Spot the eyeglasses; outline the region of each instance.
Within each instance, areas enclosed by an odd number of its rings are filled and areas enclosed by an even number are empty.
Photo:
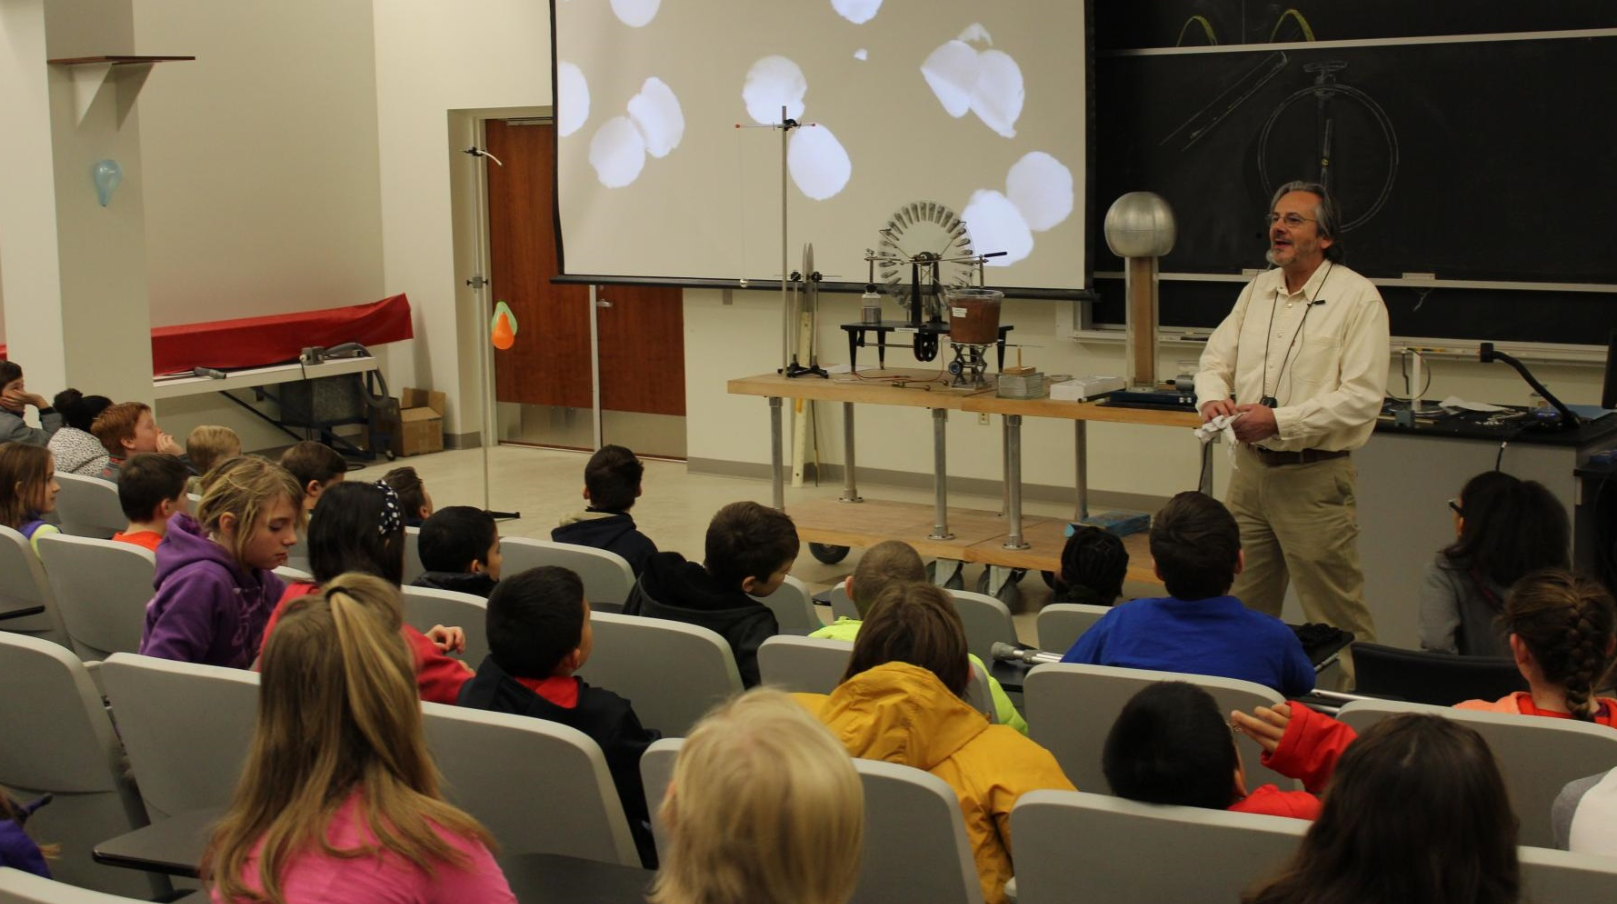
[[[1457,515],[1463,517],[1464,515],[1464,511],[1461,505],[1456,500],[1451,498],[1447,502],[1448,507]]]
[[[1304,223],[1317,222],[1314,218],[1307,218],[1295,213],[1282,214],[1271,213],[1266,216],[1267,223],[1272,227],[1278,222],[1283,221],[1289,228],[1300,228]]]

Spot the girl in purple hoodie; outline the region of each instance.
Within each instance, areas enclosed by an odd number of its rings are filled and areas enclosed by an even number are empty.
[[[195,516],[181,513],[170,518],[167,535],[156,551],[156,595],[148,605],[140,652],[153,657],[245,669],[251,666],[270,614],[284,590],[284,583],[271,572],[285,563],[303,522],[302,491],[295,476],[260,456],[245,456],[220,464],[204,478],[203,495]]]

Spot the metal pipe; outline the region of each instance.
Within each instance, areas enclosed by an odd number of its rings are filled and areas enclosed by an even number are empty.
[[[1006,549],[1020,550],[1029,548],[1022,535],[1021,441],[1020,434],[1022,415],[1004,415],[1007,453],[1006,454],[1009,535],[1004,545]]]
[[[856,483],[855,434],[855,407],[853,402],[843,402],[844,435],[844,466],[845,474],[844,489],[839,501],[851,503],[859,503],[863,501],[858,493]]]
[[[1074,420],[1075,438],[1075,478],[1076,500],[1073,522],[1080,522],[1089,516],[1087,493],[1087,422],[1082,420]]]
[[[947,521],[947,494],[946,433],[947,409],[937,408],[932,410],[934,430],[935,500],[935,523],[933,532],[928,539],[939,540],[953,539],[954,535],[949,532]]]
[[[783,398],[779,397],[770,397],[768,401],[770,408],[771,430],[772,494],[773,507],[784,512],[785,504],[784,481],[784,465],[782,451],[783,432],[782,415]]]

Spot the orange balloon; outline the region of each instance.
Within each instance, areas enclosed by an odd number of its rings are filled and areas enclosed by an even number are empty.
[[[492,331],[491,340],[494,347],[500,350],[508,350],[514,345],[515,333],[511,326],[509,317],[503,312],[496,316],[494,327]]]

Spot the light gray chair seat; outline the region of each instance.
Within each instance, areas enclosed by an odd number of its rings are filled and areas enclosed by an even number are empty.
[[[1395,701],[1365,700],[1348,703],[1337,717],[1361,733],[1384,718],[1408,712],[1432,713],[1458,721],[1476,730],[1487,742],[1498,761],[1520,823],[1519,841],[1528,846],[1553,847],[1554,841],[1549,816],[1554,800],[1568,782],[1612,768],[1617,762],[1617,731],[1605,726],[1567,720],[1456,709]]]
[[[116,652],[138,653],[144,625],[147,604],[154,595],[155,554],[150,550],[128,543],[62,534],[49,534],[39,537],[39,555],[44,566],[72,648],[84,661],[101,660]]]
[[[479,820],[499,840],[502,857],[543,852],[638,867],[641,862],[602,750],[590,737],[570,727],[536,718],[429,703],[423,704],[426,739],[445,781],[443,790],[449,800]]]
[[[906,900],[931,904],[981,904],[983,896],[957,796],[947,783],[925,772],[908,766],[871,760],[853,759],[864,789],[866,818],[859,884],[849,904],[889,904]],[[665,738],[653,744],[641,758],[641,771],[659,853],[666,850],[666,828],[657,816],[684,739]]]
[[[1192,683],[1210,692],[1224,714],[1234,710],[1250,711],[1259,706],[1271,706],[1284,702],[1284,698],[1273,690],[1254,683],[1218,677],[1088,665],[1058,663],[1038,666],[1028,673],[1024,686],[1024,712],[1032,739],[1049,749],[1075,787],[1097,793],[1110,793],[1102,768],[1102,755],[1105,739],[1122,708],[1139,691],[1159,681],[1178,681]],[[1236,735],[1250,789],[1271,783],[1288,790],[1298,787],[1296,782],[1261,765],[1261,748],[1249,736]]]
[[[24,633],[66,646],[70,642],[46,574],[29,541],[20,533],[10,528],[0,526],[0,615],[37,609],[42,610],[34,614],[0,617],[0,631]]]
[[[1064,603],[1053,603],[1041,609],[1036,618],[1036,632],[1039,649],[1060,655],[1069,650],[1082,634],[1103,616],[1111,611],[1110,607],[1084,604]]]
[[[404,586],[401,591],[405,622],[424,633],[435,625],[460,627],[465,635],[465,650],[459,657],[474,669],[480,665],[488,652],[486,627],[487,613],[487,600],[472,594],[431,588]]]
[[[117,483],[94,477],[57,473],[57,478],[61,489],[56,500],[56,508],[63,532],[79,536],[108,539],[128,525],[128,519],[123,513],[119,501]]]
[[[628,698],[643,725],[660,730],[666,736],[682,736],[714,705],[743,689],[731,649],[723,637],[706,628],[670,620],[618,614],[592,613],[594,652],[578,674],[588,682]]]
[[[614,553],[590,547],[522,537],[501,538],[501,550],[504,561],[501,573],[512,575],[540,566],[559,566],[574,571],[583,582],[586,597],[589,601],[621,605],[627,598],[635,582],[634,574],[626,560]]]
[[[781,632],[807,634],[824,626],[815,611],[811,593],[802,581],[788,574],[782,585],[773,593],[766,597],[753,596],[752,598],[770,609],[775,614],[778,626]]]
[[[1017,904],[1066,904],[1073,901],[1105,901],[1109,904],[1162,904],[1166,902],[1237,901],[1246,886],[1278,871],[1295,852],[1310,825],[1306,820],[1187,807],[1148,804],[1087,792],[1039,790],[1023,794],[1011,812],[1011,832],[1015,842]]]

